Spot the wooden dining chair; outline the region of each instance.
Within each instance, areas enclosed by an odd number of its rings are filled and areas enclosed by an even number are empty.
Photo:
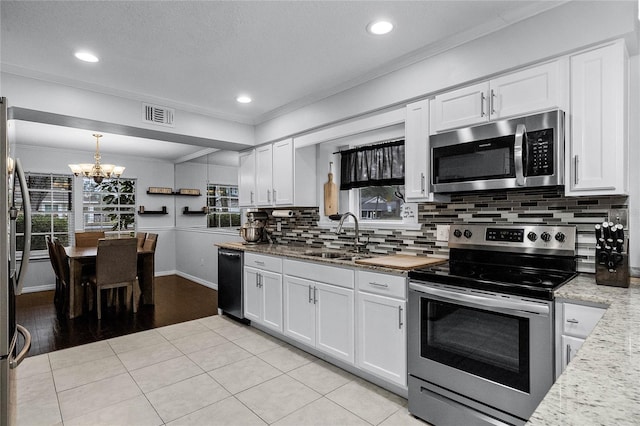
[[[137,275],[137,238],[123,238],[121,239],[103,239],[98,241],[96,264],[96,274],[90,278],[90,282],[95,291],[95,295],[97,310],[97,317],[101,320],[101,294],[103,289],[113,289],[123,287],[127,288],[125,296],[127,307],[131,304],[134,314],[137,310],[136,303],[133,303],[134,299],[134,290],[139,286]]]
[[[59,305],[62,312],[65,314],[68,308],[69,298],[70,272],[69,260],[64,247],[56,237],[52,240],[53,246],[53,252],[57,266],[58,273],[59,273],[58,277],[60,284],[60,292],[59,294],[60,298]]]
[[[48,234],[45,238],[49,257],[51,265],[55,275],[55,284],[54,301],[54,305],[59,309],[61,308],[60,304],[64,301],[62,288],[61,277],[60,279],[61,274],[59,269],[59,265],[58,256],[54,243],[51,238]]]
[[[75,232],[75,247],[97,247],[99,238],[100,239],[106,238],[104,231],[88,231],[84,232]]]

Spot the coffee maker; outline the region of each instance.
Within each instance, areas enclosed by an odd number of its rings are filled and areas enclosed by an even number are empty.
[[[257,244],[265,242],[268,240],[267,230],[266,226],[268,218],[268,214],[266,212],[258,210],[251,210],[246,212],[247,223],[243,224],[240,230],[240,234],[247,244]]]

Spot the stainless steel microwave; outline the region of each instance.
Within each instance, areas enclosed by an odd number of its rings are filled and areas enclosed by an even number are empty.
[[[431,192],[444,193],[495,189],[564,185],[564,111],[554,110],[544,113],[494,122],[469,128],[460,129],[433,135],[430,140],[431,148]]]

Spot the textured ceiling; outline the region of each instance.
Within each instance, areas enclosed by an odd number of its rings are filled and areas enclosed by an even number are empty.
[[[0,5],[1,25],[0,65],[3,71],[47,80],[250,124],[254,124],[361,83],[428,56],[438,49],[479,36],[562,3],[547,1],[182,1],[2,1]],[[397,26],[389,36],[373,36],[364,31],[368,23],[381,16],[390,19]],[[79,49],[91,50],[101,58],[97,64],[81,63],[72,54]],[[250,104],[238,104],[234,98],[240,93],[249,93],[255,100]]]

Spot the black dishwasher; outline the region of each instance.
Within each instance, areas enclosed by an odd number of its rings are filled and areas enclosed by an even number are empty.
[[[243,251],[218,248],[218,307],[219,313],[224,313],[239,319],[243,319]]]

